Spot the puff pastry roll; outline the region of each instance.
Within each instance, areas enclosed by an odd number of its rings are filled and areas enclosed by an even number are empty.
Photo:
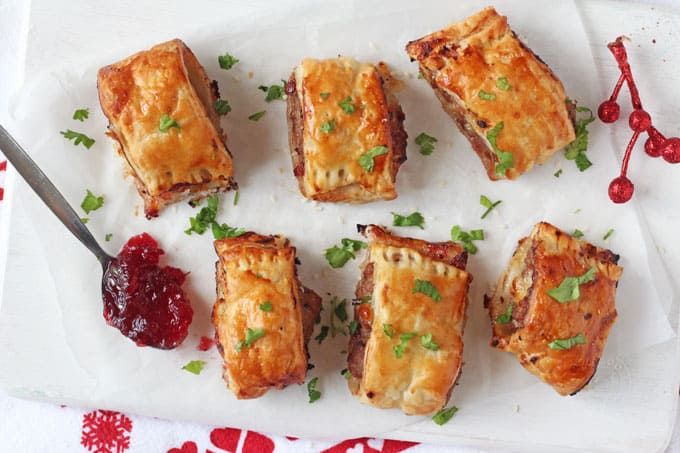
[[[351,58],[342,58],[324,60],[306,59],[292,72],[286,87],[290,148],[294,174],[304,197],[320,201],[360,203],[381,199],[388,200],[396,198],[395,179],[400,166],[406,159],[406,133],[403,127],[404,114],[391,89],[394,82],[386,65],[382,62],[377,65],[357,62]]]
[[[296,251],[283,236],[264,236],[250,232],[238,237],[215,241],[215,249],[219,259],[216,265],[217,299],[212,311],[212,322],[215,328],[218,348],[224,360],[224,378],[228,386],[238,399],[257,398],[273,387],[280,389],[292,383],[303,383],[306,375],[308,362],[307,344],[312,333],[315,319],[320,312],[321,298],[311,290],[302,286],[296,275]]]
[[[485,305],[489,311],[493,327],[492,346],[513,353],[525,368],[553,387],[561,395],[575,394],[587,384],[594,374],[606,343],[609,332],[617,316],[615,305],[616,288],[623,269],[617,265],[619,257],[611,252],[570,236],[548,223],[543,222],[536,225],[529,236],[520,240],[507,268],[492,294],[485,296]]]
[[[354,318],[359,324],[350,339],[348,353],[349,388],[362,402],[381,408],[399,407],[407,414],[426,414],[439,410],[447,403],[462,366],[463,344],[463,331],[466,318],[467,294],[472,277],[465,270],[467,254],[460,246],[452,242],[431,243],[420,240],[395,236],[379,226],[370,225],[364,229],[364,235],[369,239],[368,256],[362,267],[362,276],[357,288]]]
[[[144,201],[144,208],[147,218],[155,217],[164,206],[186,198],[198,199],[210,193],[236,188],[231,155],[225,144],[226,139],[213,104],[219,97],[216,81],[211,83],[205,71],[189,48],[180,40],[176,39],[155,46],[149,50],[140,52],[112,65],[101,68],[98,73],[98,88],[101,107],[109,122],[109,134],[114,140],[117,151],[124,159],[129,173],[133,176],[139,193]]]
[[[520,41],[507,22],[507,18],[498,14],[491,6],[463,21],[409,43],[406,48],[408,55],[419,63],[420,71],[432,87],[446,112],[450,115],[481,160],[491,180],[514,179],[532,168],[534,164],[541,164],[554,153],[574,140],[575,105],[567,102],[563,85],[544,62]]]

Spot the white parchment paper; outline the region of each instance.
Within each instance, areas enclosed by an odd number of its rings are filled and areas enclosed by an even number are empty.
[[[316,8],[280,11],[262,17],[220,18],[218,25],[196,24],[194,32],[180,35],[197,55],[234,109],[223,121],[241,189],[239,205],[233,207],[231,194],[222,196],[219,221],[265,233],[282,233],[297,246],[302,281],[323,296],[351,297],[359,274],[356,260],[337,271],[329,268],[321,253],[344,237],[357,238],[356,223],[391,224],[391,211],[406,214],[418,209],[426,217],[426,229],[394,228],[398,233],[435,241],[448,240],[451,226],[459,223],[464,229],[483,228],[487,236],[467,266],[473,277],[465,338],[465,367],[452,401],[462,408],[460,417],[478,402],[491,402],[511,395],[518,404],[537,395],[546,399],[546,416],[568,409],[582,414],[594,409],[591,401],[602,399],[607,378],[618,379],[613,371],[619,357],[635,354],[674,337],[663,304],[655,292],[642,233],[632,205],[614,206],[607,197],[607,185],[619,168],[604,125],[592,123],[589,156],[595,165],[582,174],[558,152],[548,163],[514,182],[490,182],[475,154],[443,111],[427,83],[417,78],[417,64],[409,62],[404,50],[405,43],[481,9],[479,2],[399,2],[325,2]],[[42,302],[58,304],[61,328],[75,365],[73,385],[46,386],[40,390],[51,398],[169,418],[188,419],[304,437],[345,437],[378,434],[424,420],[391,410],[378,410],[360,404],[351,397],[339,372],[345,365],[346,337],[329,338],[321,345],[311,342],[312,377],[318,375],[323,398],[310,406],[303,385],[272,392],[257,400],[236,401],[221,381],[221,362],[215,350],[205,353],[195,350],[199,336],[213,336],[209,316],[214,298],[214,254],[210,234],[187,236],[183,232],[195,210],[183,203],[170,207],[158,219],[147,221],[131,181],[123,178],[122,165],[104,134],[106,123],[97,103],[96,69],[153,44],[140,35],[138,48],[126,49],[68,70],[48,68],[28,85],[15,111],[20,141],[75,207],[79,205],[87,188],[106,197],[104,208],[90,214],[89,229],[113,255],[130,236],[147,230],[167,252],[167,262],[192,272],[185,287],[192,299],[195,316],[185,345],[171,352],[136,347],[104,323],[101,315],[99,263],[65,231],[22,181],[16,184],[13,202],[29,215],[45,254],[55,289],[52,300]],[[619,253],[625,270],[617,294],[618,317],[598,372],[599,385],[591,385],[576,398],[560,399],[528,373],[509,355],[489,348],[490,326],[481,298],[505,267],[517,242],[539,220],[547,220],[565,230],[581,229],[590,241]],[[408,160],[398,174],[398,200],[358,206],[323,204],[303,200],[292,173],[286,135],[285,104],[279,101],[267,104],[257,86],[280,82],[303,57],[332,57],[339,54],[388,63],[405,83],[398,95],[404,109],[409,140]],[[549,64],[564,83],[570,97],[595,110],[600,101],[592,59],[576,8],[571,2],[524,2],[498,1],[494,3],[528,45]],[[98,141],[90,151],[67,142],[58,132],[69,128],[87,133]],[[422,131],[439,138],[434,154],[421,156],[412,139]],[[486,219],[481,221],[480,193],[504,202]],[[219,69],[216,56],[227,51],[241,60],[230,72]],[[200,377],[181,371],[182,365],[196,358],[209,362]],[[90,119],[83,123],[71,120],[74,109],[90,107]],[[258,123],[247,120],[249,114],[266,109],[267,113]],[[616,231],[608,241],[602,238],[611,227]],[[111,242],[103,242],[106,233],[114,233]],[[2,310],[16,302],[4,299]],[[561,167],[561,178],[552,176]]]

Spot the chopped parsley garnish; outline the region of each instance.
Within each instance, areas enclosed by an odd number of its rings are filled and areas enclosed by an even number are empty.
[[[416,211],[412,213],[405,216],[397,213],[392,212],[393,218],[393,226],[405,227],[414,226],[424,229],[425,220],[423,216],[420,212]]]
[[[270,312],[273,310],[273,306],[271,302],[269,301],[265,301],[259,305],[260,310],[264,311],[265,312]]]
[[[249,120],[257,122],[258,121],[266,114],[266,110],[264,110],[252,114],[249,116],[248,117]]]
[[[507,307],[504,313],[496,317],[496,323],[501,324],[506,324],[512,321],[512,315],[514,306],[511,302]]]
[[[403,333],[399,336],[400,342],[399,344],[394,346],[393,350],[397,358],[402,358],[403,354],[404,353],[409,341],[417,334],[409,331],[408,333]]]
[[[321,92],[320,95],[321,99],[325,100],[329,97],[331,93],[329,92]]]
[[[564,339],[556,339],[549,343],[548,346],[550,349],[557,350],[568,350],[577,345],[586,343],[586,336],[582,333],[576,334],[576,336]]]
[[[84,217],[80,218],[80,219],[83,224],[87,224],[89,222],[89,218],[85,217]]]
[[[351,372],[349,372],[349,370],[345,368],[341,371],[341,375],[346,379],[349,380],[352,376]]]
[[[348,318],[348,315],[346,309],[347,299],[343,299],[336,304],[333,310],[333,311],[335,315],[341,322],[345,322]]]
[[[390,150],[385,146],[376,146],[361,154],[358,160],[359,165],[366,171],[370,173],[374,168],[374,159],[381,155],[387,154]]]
[[[95,144],[95,140],[82,133],[77,132],[70,129],[65,130],[67,131],[60,131],[60,134],[64,136],[67,140],[73,140],[74,147],[82,143],[82,145],[89,149]]]
[[[237,206],[240,198],[240,191],[236,190],[238,191],[235,191],[233,199],[233,206]]]
[[[167,114],[163,114],[160,118],[159,123],[159,128],[160,132],[166,133],[171,128],[177,128],[179,131],[180,127],[179,124],[172,118]]]
[[[328,133],[332,132],[335,128],[335,121],[333,120],[328,120],[321,124],[320,129],[323,133]]]
[[[513,168],[514,164],[512,153],[501,150],[497,145],[497,140],[498,136],[504,127],[504,122],[500,122],[489,131],[488,131],[486,136],[494,151],[497,157],[498,161],[495,166],[495,173],[498,175],[504,175],[509,168]]]
[[[325,325],[324,324],[321,328],[320,333],[315,337],[313,338],[320,344],[322,343],[327,336],[329,331],[329,327]]]
[[[478,97],[481,99],[488,101],[492,101],[496,99],[496,95],[493,93],[487,92],[483,90],[480,90],[478,93]]]
[[[77,120],[82,122],[89,117],[89,108],[84,108],[86,109],[76,109],[74,113],[72,119]]]
[[[205,361],[199,360],[192,360],[182,367],[182,369],[193,374],[198,375],[200,374],[204,367],[206,363]]]
[[[347,96],[347,97],[338,103],[338,104],[345,113],[350,114],[354,113],[356,109],[355,105],[352,100],[351,96]]]
[[[228,53],[226,53],[223,55],[218,56],[218,61],[220,68],[227,70],[231,69],[234,65],[240,61],[240,60],[236,58]]]
[[[317,389],[318,381],[318,377],[313,377],[315,378],[311,379],[307,385],[308,394],[309,398],[309,403],[313,403],[318,400],[319,400],[321,396],[321,392]]]
[[[232,108],[227,100],[217,99],[214,104],[214,108],[216,112],[218,115],[223,116],[230,112],[231,112]]]
[[[429,135],[422,131],[415,139],[415,143],[420,147],[420,154],[428,156],[433,153],[436,142],[437,144],[437,139],[434,137]]]
[[[564,303],[576,300],[580,297],[580,285],[595,280],[596,272],[596,267],[592,267],[581,276],[570,277],[566,277],[559,286],[548,291],[547,294],[560,303]]]
[[[219,225],[217,222],[213,222],[211,226],[211,230],[215,239],[218,240],[226,238],[231,238],[240,236],[245,233],[245,229],[243,228],[232,227],[225,223]]]
[[[458,242],[462,243],[464,249],[468,252],[475,255],[478,250],[477,246],[472,242],[478,240],[484,240],[484,231],[480,229],[475,230],[471,230],[468,232],[463,231],[460,226],[456,225],[451,228],[451,236],[452,240]]]
[[[442,409],[435,414],[431,419],[438,425],[443,425],[447,423],[455,414],[458,410],[458,408],[454,406]]]
[[[572,234],[573,237],[579,239],[577,238],[581,238],[585,235],[584,234],[581,230],[577,229],[575,229]]]
[[[558,178],[560,177],[563,172],[563,171],[561,168],[557,170],[553,175]]]
[[[107,233],[105,236],[105,241],[108,242],[110,241],[113,235],[112,233]]]
[[[613,229],[609,229],[603,237],[603,240],[607,240],[608,239],[613,235],[615,230]]]
[[[422,72],[418,72],[417,77],[419,79],[424,79],[424,76]]]
[[[340,300],[335,296],[333,296],[330,301],[331,305],[331,309],[329,314],[329,318],[330,332],[333,339],[338,332],[343,335],[347,335],[346,334],[342,325],[348,318],[346,308],[347,300],[345,299]],[[336,326],[336,317],[340,322],[340,326]]]
[[[577,107],[576,112],[588,112],[588,117],[580,119],[577,119],[575,126],[575,133],[576,137],[574,141],[569,144],[565,149],[565,157],[569,160],[574,160],[577,167],[582,172],[591,166],[592,162],[587,158],[586,153],[588,147],[589,133],[586,127],[595,120],[595,118],[591,110],[586,107]]]
[[[487,208],[486,210],[481,217],[481,219],[485,219],[492,210],[501,203],[502,203],[502,200],[500,200],[493,202],[487,197],[485,195],[481,195],[480,198],[480,203],[483,207]]]
[[[437,302],[441,302],[441,295],[435,286],[429,281],[416,279],[412,292],[413,294],[420,293],[425,295]]]
[[[326,249],[324,255],[329,265],[333,268],[341,268],[351,259],[357,258],[354,253],[368,246],[366,243],[362,241],[349,239],[344,237],[341,241],[341,246],[336,245],[330,248]]]
[[[92,193],[88,188],[86,194],[83,200],[80,205],[84,212],[87,214],[100,208],[104,205],[104,196],[97,196]]]
[[[350,335],[353,335],[356,331],[357,330],[359,325],[358,321],[353,319],[353,320],[349,322],[348,327],[348,328]]]
[[[235,348],[238,353],[245,347],[251,347],[254,342],[261,338],[265,336],[266,331],[262,328],[250,329],[252,328],[247,328],[245,340],[242,340],[237,343]]]
[[[501,77],[496,80],[496,87],[503,91],[508,91],[511,87],[511,86],[508,81],[507,77]]]
[[[237,237],[245,233],[245,229],[241,228],[231,227],[226,224],[220,224],[216,221],[219,199],[216,194],[207,198],[207,206],[203,207],[196,216],[189,218],[190,227],[185,230],[185,234],[190,235],[194,233],[201,235],[210,227],[215,239],[222,239],[228,237]]]
[[[285,100],[287,96],[286,97],[285,90],[286,82],[282,79],[282,84],[278,85],[274,84],[268,87],[263,85],[261,85],[257,88],[266,93],[265,100],[268,103],[275,100]]]
[[[396,332],[395,331],[395,330],[391,324],[383,324],[383,330],[384,334],[390,338],[392,338]]]
[[[432,340],[432,335],[433,334],[430,333],[423,335],[420,337],[421,341],[421,345],[425,348],[432,351],[436,351],[439,350],[439,345]]]

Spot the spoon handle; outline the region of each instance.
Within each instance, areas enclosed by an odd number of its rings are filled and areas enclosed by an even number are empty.
[[[112,258],[102,249],[76,213],[63,196],[14,138],[0,124],[0,148],[11,164],[43,201],[80,242],[84,244],[97,258],[104,265]]]

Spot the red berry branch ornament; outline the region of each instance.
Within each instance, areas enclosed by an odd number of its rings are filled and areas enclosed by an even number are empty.
[[[633,134],[624,154],[620,176],[610,182],[608,193],[611,200],[615,203],[624,203],[630,200],[634,191],[634,185],[627,176],[628,166],[632,151],[640,135],[645,132],[649,135],[644,146],[646,154],[652,157],[662,156],[668,163],[680,163],[680,137],[667,138],[653,126],[651,116],[643,109],[638,90],[634,80],[628,60],[627,53],[623,43],[624,37],[619,37],[613,42],[607,45],[617,61],[621,74],[609,99],[603,102],[598,109],[598,117],[605,123],[612,123],[618,120],[620,115],[620,107],[616,100],[623,85],[624,81],[627,83],[631,98],[633,109],[629,117],[629,127],[633,130]]]

